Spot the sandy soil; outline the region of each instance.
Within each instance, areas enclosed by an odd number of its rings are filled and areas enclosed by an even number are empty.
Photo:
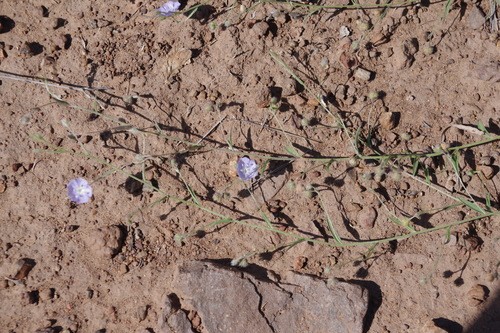
[[[371,292],[367,332],[487,332],[499,317],[499,214],[500,189],[498,140],[460,151],[457,157],[462,184],[457,179],[448,153],[438,158],[422,158],[417,177],[410,176],[412,165],[408,158],[391,161],[379,159],[352,161],[354,133],[371,140],[361,148],[363,154],[425,152],[481,141],[499,134],[499,88],[500,74],[498,29],[486,17],[492,1],[461,1],[444,16],[444,2],[379,10],[322,10],[309,15],[308,8],[274,4],[229,3],[220,0],[202,7],[191,17],[180,15],[161,20],[153,14],[160,1],[6,0],[0,2],[0,278],[0,332],[32,332],[48,326],[55,332],[156,332],[162,299],[168,291],[173,272],[179,263],[195,259],[231,259],[243,257],[280,275],[290,270],[328,278],[333,277],[364,284]],[[465,205],[439,210],[458,202],[449,195],[475,201],[484,209],[489,199],[494,216],[452,227],[446,243],[446,229],[388,242],[341,247],[333,246],[325,211],[344,240],[359,241],[404,235],[406,228],[390,220],[397,216],[419,231],[473,218],[479,214]],[[79,176],[91,181],[95,195],[89,204],[72,205],[66,194],[66,182]],[[235,159],[248,154],[264,167],[258,181],[243,183],[235,175]],[[265,214],[275,230],[311,239],[290,247],[295,238],[266,230]],[[348,131],[317,102],[318,95],[333,115],[340,114]],[[143,176],[160,190],[154,191],[129,176]],[[313,157],[345,157],[326,166]],[[241,222],[212,224],[221,219],[209,211]],[[193,206],[188,187],[205,208]],[[490,132],[488,136],[477,129],[479,122]],[[305,87],[292,78],[291,70],[305,83]],[[424,165],[429,171],[430,186],[425,181]],[[104,90],[86,90],[78,87],[108,88]],[[197,4],[183,2],[182,10]],[[305,157],[290,160],[293,152]],[[164,195],[188,201],[187,205]]]

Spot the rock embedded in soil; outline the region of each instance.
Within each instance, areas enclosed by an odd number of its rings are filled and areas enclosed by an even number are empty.
[[[271,93],[269,88],[267,87],[260,87],[257,95],[258,96],[257,105],[260,108],[266,108],[270,105],[271,97]]]
[[[486,21],[485,16],[481,9],[477,6],[473,6],[468,15],[467,20],[467,25],[471,28],[475,30],[478,30],[482,28]]]
[[[476,307],[482,304],[488,298],[489,294],[489,290],[486,286],[479,284],[472,286],[471,288],[467,293],[467,302],[470,306],[475,307]]]
[[[49,301],[53,298],[54,298],[55,290],[52,288],[44,288],[39,291],[39,297],[42,302]]]
[[[490,156],[482,156],[477,162],[478,165],[493,165],[493,158]]]
[[[365,289],[353,284],[337,281],[327,281],[290,272],[284,279],[285,282],[279,284],[259,275],[259,279],[242,271],[206,262],[189,262],[179,267],[174,279],[173,287],[179,298],[171,294],[166,299],[164,309],[159,322],[159,333],[193,332],[185,312],[191,310],[197,311],[206,332],[270,332],[309,332],[313,326],[315,332],[362,332],[364,318],[368,304],[368,297]],[[181,311],[181,307],[186,311]]]
[[[124,238],[124,234],[121,228],[116,225],[96,229],[89,233],[86,241],[90,248],[93,253],[100,257],[111,258],[118,253],[123,245]]]
[[[354,73],[354,76],[358,79],[364,81],[370,81],[373,75],[373,73],[365,69],[361,68],[357,68]]]
[[[282,89],[281,94],[284,97],[290,96],[295,94],[298,93],[298,84],[296,80],[290,77],[280,77],[282,78],[278,78],[276,84]],[[278,96],[273,96],[276,97]]]
[[[401,46],[394,49],[393,60],[393,64],[394,68],[399,70],[403,69],[408,68],[412,65],[415,59],[414,56],[418,50],[418,40],[415,38],[412,38],[405,40]]]
[[[494,167],[486,165],[481,165],[477,167],[477,171],[481,172],[484,176],[485,178],[489,180],[492,179],[495,174],[495,171]]]
[[[148,312],[149,306],[145,305],[146,306],[141,306],[136,309],[136,316],[139,322],[141,322],[145,320],[147,316]]]
[[[196,333],[192,328],[191,322],[189,321],[185,311],[182,310],[179,300],[175,294],[167,295],[163,304],[163,310],[161,315],[158,321],[158,329],[159,333],[174,333],[178,332],[189,333]]]
[[[263,21],[262,21],[255,23],[252,27],[252,33],[256,35],[258,37],[264,37],[267,33],[269,29],[269,25],[265,22]]]
[[[379,119],[380,125],[383,129],[390,130],[394,129],[398,124],[398,118],[397,113],[393,112],[385,112],[381,114]]]
[[[469,74],[472,78],[493,83],[500,82],[500,61],[493,61],[489,62],[477,64],[473,64],[470,69],[470,74]]]
[[[377,212],[374,208],[365,206],[358,214],[357,218],[358,224],[362,227],[366,229],[370,229],[374,227],[376,219],[377,219]]]

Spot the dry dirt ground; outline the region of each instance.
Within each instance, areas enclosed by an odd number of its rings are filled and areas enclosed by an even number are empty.
[[[160,1],[2,0],[0,6],[0,332],[31,332],[50,326],[53,332],[158,332],[157,319],[178,263],[196,259],[233,259],[242,257],[279,275],[290,271],[357,282],[370,289],[370,305],[365,332],[493,332],[499,329],[499,214],[453,227],[447,243],[446,229],[373,245],[334,247],[326,214],[343,240],[358,241],[391,237],[409,232],[404,226],[420,231],[476,217],[478,213],[449,196],[465,198],[498,213],[500,186],[498,141],[460,150],[457,159],[461,180],[457,180],[448,152],[439,158],[423,158],[416,177],[411,178],[412,162],[408,159],[337,160],[327,166],[313,157],[354,157],[353,141],[360,137],[362,154],[445,151],[450,147],[481,141],[499,134],[499,41],[495,17],[489,18],[493,1],[457,1],[445,16],[445,3],[433,1],[399,8],[352,10],[328,9],[310,13],[308,8],[275,3],[215,1],[200,8],[193,16],[179,15],[160,20],[153,15]],[[82,205],[72,204],[66,194],[66,182],[79,176],[93,182],[93,201]],[[235,177],[234,161],[247,154],[262,166],[260,177],[251,184]],[[153,190],[129,176],[141,177],[160,189]],[[291,234],[310,238],[291,247]],[[195,193],[203,208],[195,206],[188,190]],[[198,4],[183,0],[181,10]],[[236,219],[240,222],[224,223],[221,216]],[[491,134],[487,135],[477,129],[479,123]],[[104,90],[85,90],[77,87],[108,88]],[[343,130],[336,115],[340,115],[347,129]],[[270,225],[283,234],[264,229]],[[291,72],[304,82],[300,85]]]

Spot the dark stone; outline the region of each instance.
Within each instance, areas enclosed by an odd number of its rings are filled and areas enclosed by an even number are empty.
[[[258,268],[259,275],[253,275],[247,272],[207,262],[190,262],[180,266],[174,279],[173,287],[176,294],[170,294],[166,299],[162,316],[159,321],[159,333],[194,332],[185,312],[195,311],[201,319],[201,323],[207,332],[263,332],[342,332],[361,333],[363,329],[363,322],[368,306],[368,293],[364,287],[333,279],[325,280],[310,276],[289,272],[279,283],[266,277],[265,274],[272,275],[263,268]]]

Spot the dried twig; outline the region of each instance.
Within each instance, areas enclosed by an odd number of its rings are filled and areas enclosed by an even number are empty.
[[[0,70],[0,78],[2,78],[19,81],[37,84],[41,84],[47,86],[62,88],[70,89],[84,92],[89,91],[104,91],[110,89],[105,87],[96,87],[96,88],[77,85],[75,84],[60,83],[49,79],[35,77],[3,71]]]

